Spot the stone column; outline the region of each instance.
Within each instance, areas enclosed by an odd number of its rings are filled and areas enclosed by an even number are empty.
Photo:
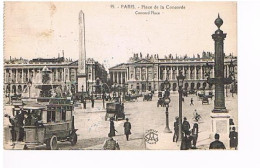
[[[173,80],[173,67],[171,65],[170,70],[170,79]]]
[[[179,76],[179,68],[180,67],[176,66],[177,70],[176,68],[177,72],[177,76]]]
[[[12,73],[12,69],[9,69],[10,77],[8,80],[9,80],[8,83],[12,83],[12,78],[13,74]],[[10,87],[10,89],[11,89],[11,88]]]
[[[24,71],[23,73],[24,69],[22,69],[22,78],[21,83],[25,83],[27,81],[24,81]]]
[[[116,72],[117,76],[117,81],[115,82],[119,83],[119,72]]]
[[[165,66],[164,73],[164,79],[162,80],[166,80],[167,76],[167,66]]]
[[[146,67],[146,79],[144,80],[148,80],[148,67]]]
[[[197,80],[197,68],[198,67],[194,66],[194,79]]]
[[[30,69],[28,69],[27,74],[28,72],[27,77],[28,78],[27,81],[28,83],[30,79]]]
[[[142,72],[141,74],[142,70],[142,67],[138,68],[140,69],[139,75],[139,79],[142,80],[141,78],[142,76]]]
[[[121,84],[123,84],[123,73],[122,71],[120,76],[121,80]]]
[[[192,67],[188,66],[188,74],[190,80],[191,78],[191,68]]]
[[[112,72],[113,76],[113,82],[114,84],[116,80],[115,77],[115,72]]]
[[[15,83],[18,83],[18,69],[15,69],[16,79],[15,78]]]
[[[59,68],[57,68],[56,71],[56,80],[54,80],[58,82],[59,80]]]
[[[200,78],[202,81],[203,77],[203,74],[202,65],[200,68]]]
[[[215,43],[215,76],[214,80],[215,88],[215,96],[214,107],[213,112],[227,112],[225,105],[224,83],[224,44],[223,42],[226,37],[226,33],[223,33],[223,32],[220,28],[223,23],[223,21],[218,15],[218,17],[215,21],[215,23],[218,28],[212,36],[213,39]]]
[[[136,80],[136,67],[134,67],[134,74],[133,77],[134,75],[134,80]]]

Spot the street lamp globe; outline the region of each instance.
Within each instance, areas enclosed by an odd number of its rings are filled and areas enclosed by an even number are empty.
[[[164,100],[164,102],[166,105],[170,105],[169,104],[171,101],[172,100],[168,97],[167,96]]]
[[[177,76],[178,86],[180,88],[184,87],[183,86],[184,81],[185,77],[185,75],[184,77],[181,70],[179,76]]]

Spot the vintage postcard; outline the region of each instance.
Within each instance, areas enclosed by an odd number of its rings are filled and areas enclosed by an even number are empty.
[[[4,149],[11,150],[142,150],[238,150],[237,57],[237,7],[236,2],[158,2],[153,2],[4,2],[4,77],[3,81],[4,97],[4,120]]]

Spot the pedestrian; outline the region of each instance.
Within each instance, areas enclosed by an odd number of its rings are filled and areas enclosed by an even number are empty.
[[[21,109],[16,116],[17,118],[17,126],[18,128],[17,127],[18,131],[17,139],[15,140],[22,141],[23,141],[24,137],[24,127],[23,129],[24,123],[24,114],[22,110],[23,109]]]
[[[17,118],[9,116],[8,114],[3,115],[8,118],[9,118],[9,121],[11,125],[10,128],[11,128],[10,133],[11,131],[11,138],[12,142],[15,142],[17,139],[18,130],[17,127]]]
[[[220,136],[218,136],[220,135],[216,133],[215,136],[215,141],[211,142],[209,148],[210,149],[226,149],[224,144],[222,143],[224,142],[219,141]]]
[[[190,102],[191,100],[190,106],[193,105],[194,105],[193,102],[193,98],[191,98]]]
[[[115,119],[111,118],[110,119],[110,134],[111,136],[115,136],[115,133],[116,129],[115,131],[114,121],[113,120]]]
[[[190,131],[186,132],[186,133],[182,139],[181,145],[180,149],[183,150],[187,150],[191,149],[191,145],[192,137],[190,135]]]
[[[236,130],[235,127],[232,127],[232,130],[229,135],[230,141],[230,148],[233,149],[237,149],[238,141],[238,133],[234,130]]]
[[[106,140],[105,141],[103,145],[103,150],[120,150],[120,149],[119,145],[117,141],[113,139],[112,135],[109,133],[108,136],[109,138]]]
[[[126,122],[124,124],[124,131],[126,136],[127,142],[129,140],[129,136],[131,133],[131,123],[130,123],[128,118],[126,118]]]
[[[196,144],[197,142],[199,129],[198,124],[196,121],[193,125],[192,132],[192,148],[196,149]]]
[[[182,124],[182,130],[185,134],[186,136],[187,132],[189,132],[190,128],[190,126],[189,122],[188,122],[186,117],[184,117],[184,120]]]
[[[94,101],[95,103],[93,96],[91,98],[92,108],[94,108]]]
[[[173,142],[175,142],[175,138],[177,143],[179,136],[179,118],[177,117],[175,117],[174,128]]]
[[[86,99],[84,99],[83,102],[84,109],[86,109]]]
[[[235,125],[233,119],[230,118],[229,121],[229,126],[231,132],[233,126]]]

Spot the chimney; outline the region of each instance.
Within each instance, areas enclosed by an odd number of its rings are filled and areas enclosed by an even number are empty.
[[[64,58],[64,50],[62,50],[62,55]]]

